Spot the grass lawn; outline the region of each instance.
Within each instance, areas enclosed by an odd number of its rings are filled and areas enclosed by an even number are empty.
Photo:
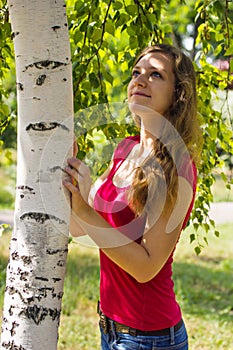
[[[218,228],[221,234],[220,238],[214,237],[209,237],[209,244],[198,257],[193,253],[192,248],[188,242],[188,234],[191,228],[184,232],[175,255],[174,271],[174,275],[177,297],[180,303],[189,333],[190,345],[190,350],[228,350],[232,349],[233,309],[233,274],[232,276],[233,265],[232,224],[218,226]]]
[[[8,170],[5,168],[0,167],[0,210],[5,209],[13,209],[15,197],[15,181],[13,177],[12,178],[10,172],[12,169],[12,173],[16,173],[14,168],[9,166]]]
[[[191,350],[230,350],[232,346],[233,312],[233,281],[232,276],[233,260],[232,225],[220,225],[221,238],[209,236],[209,245],[202,252],[200,256],[196,256],[189,242],[190,227],[183,233],[175,255],[174,270],[174,275],[177,297],[183,311],[183,315],[188,329]],[[99,341],[98,318],[96,314],[96,303],[98,299],[98,284],[99,270],[98,253],[97,249],[84,247],[71,242],[69,252],[66,278],[64,290],[63,309],[59,333],[59,341],[58,350],[99,350]],[[7,249],[10,237],[9,233],[0,238],[0,289],[1,295],[0,302],[2,307],[6,265],[8,253]]]

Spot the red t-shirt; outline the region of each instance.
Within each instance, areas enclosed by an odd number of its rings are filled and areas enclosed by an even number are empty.
[[[173,252],[158,274],[151,280],[145,283],[139,283],[130,275],[117,265],[100,250],[100,302],[103,313],[110,318],[118,322],[137,329],[147,331],[161,329],[171,327],[178,323],[181,318],[181,310],[175,298],[174,289],[174,284],[172,278],[172,272]],[[113,166],[108,176],[101,185],[96,194],[94,200],[94,208],[112,226],[136,241],[140,239],[144,231],[146,221],[145,217],[136,217],[128,205],[126,191],[127,187],[119,188],[114,185],[112,179],[117,170],[132,149],[140,140],[139,135],[127,138],[120,142],[114,153],[113,162]],[[194,164],[188,167],[186,163],[178,171],[179,175],[185,177],[192,185],[194,194],[192,202],[186,216],[183,227],[186,225],[192,209],[196,187],[196,169]]]

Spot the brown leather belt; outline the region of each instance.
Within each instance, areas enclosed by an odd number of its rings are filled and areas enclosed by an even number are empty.
[[[144,331],[135,329],[124,325],[115,321],[111,321],[107,316],[102,313],[102,311],[99,311],[100,321],[100,325],[102,329],[105,334],[109,332],[109,330],[112,330],[112,325],[113,323],[116,332],[124,333],[125,334],[129,334],[133,336],[157,336],[170,335],[170,328],[160,329],[162,330],[148,331]],[[174,332],[178,331],[181,327],[183,323],[183,322],[182,318],[174,327]]]

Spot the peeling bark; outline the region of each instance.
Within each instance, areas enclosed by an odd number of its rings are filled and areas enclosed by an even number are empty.
[[[66,175],[63,169],[67,158],[71,156],[72,149],[73,131],[72,71],[68,30],[64,23],[65,8],[63,0],[8,0],[8,5],[12,26],[12,37],[14,41],[16,64],[18,111],[18,130],[17,179],[14,224],[10,248],[10,254],[7,275],[3,315],[1,343],[1,349],[14,350],[53,350],[57,349],[58,330],[63,292],[63,286],[68,248],[69,209],[67,193],[63,191],[62,180]],[[66,81],[66,89],[63,88]]]

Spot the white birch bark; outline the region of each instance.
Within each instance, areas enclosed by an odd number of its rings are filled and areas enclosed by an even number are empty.
[[[18,103],[18,132],[17,183],[14,224],[10,250],[10,260],[8,265],[3,317],[3,321],[1,341],[1,349],[38,350],[53,350],[57,348],[58,330],[61,308],[68,242],[69,210],[68,200],[62,186],[63,168],[67,158],[71,154],[73,130],[72,72],[66,10],[63,0],[9,0],[8,5],[11,19],[15,50]]]

